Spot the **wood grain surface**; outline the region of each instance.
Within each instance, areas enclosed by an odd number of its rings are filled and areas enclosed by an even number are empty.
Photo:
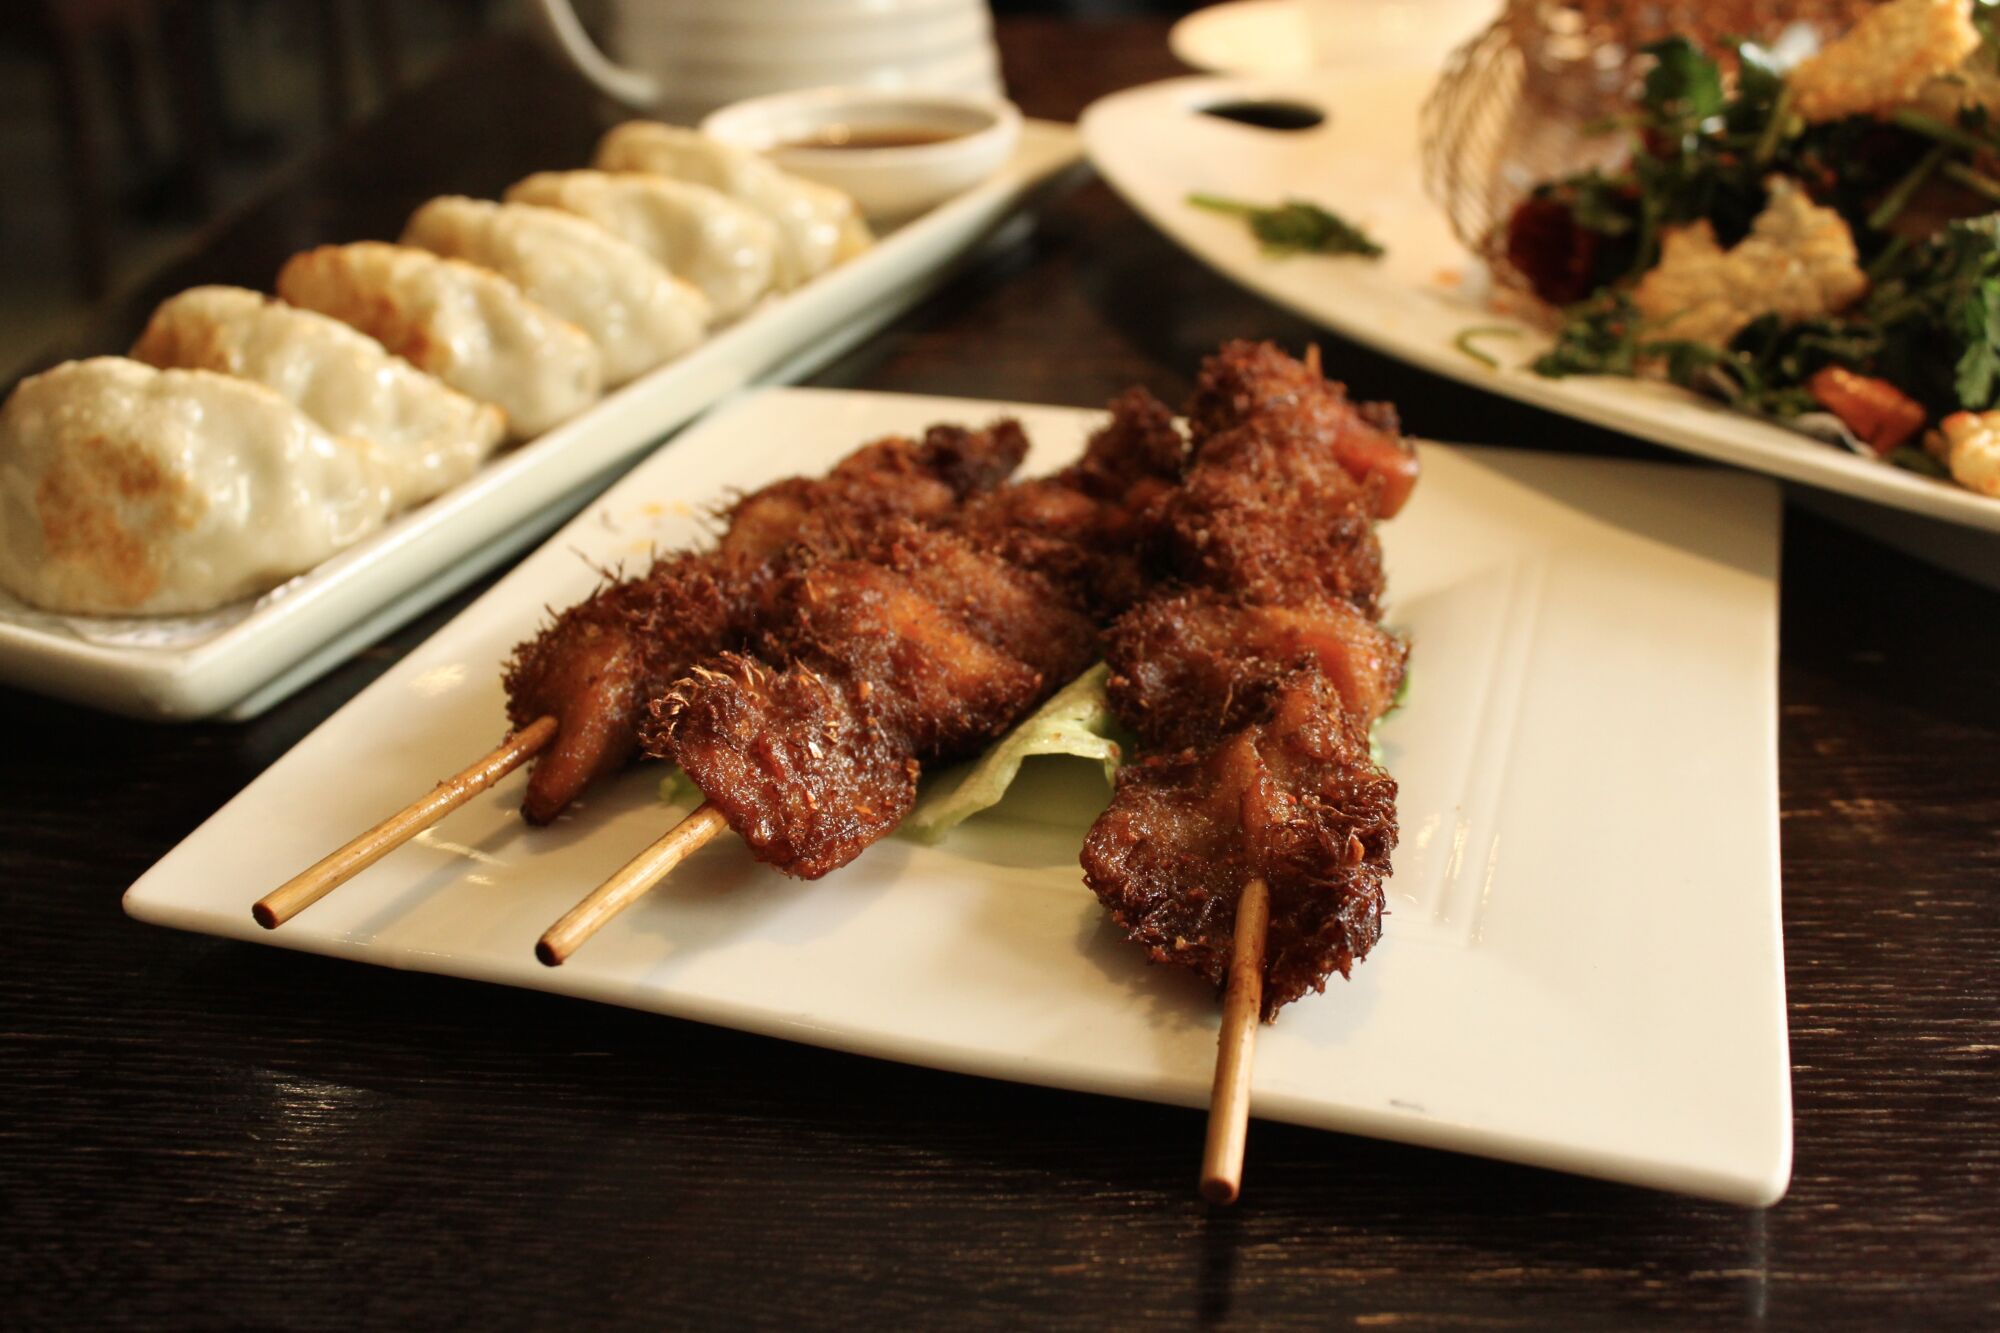
[[[121,890],[302,735],[478,593],[469,590],[247,725],[146,726],[0,690],[0,889],[9,964],[0,975],[0,1319],[12,1326],[983,1326],[1975,1328],[2000,1322],[2000,599],[1792,508],[1785,542],[1780,736],[1786,941],[1797,1114],[1796,1178],[1783,1204],[1753,1212],[1430,1151],[1254,1123],[1242,1204],[1212,1212],[1193,1196],[1200,1114],[930,1073],[588,1004],[161,931],[120,915]],[[818,383],[1095,405],[1135,381],[1180,396],[1202,352],[1237,334],[1304,344],[1312,330],[1220,282],[1091,183],[1050,209],[1039,230],[820,375]],[[608,113],[531,47],[503,42],[476,50],[209,232],[147,287],[111,303],[51,354],[119,349],[157,298],[199,280],[266,286],[287,253],[315,242],[392,235],[415,203],[444,190],[490,195],[530,169],[581,160]],[[1670,455],[1449,384],[1323,337],[1329,367],[1433,437],[1643,457]],[[1174,72],[1159,23],[1072,25],[1037,19],[1002,25],[1009,82],[1031,114],[1072,117],[1095,94]],[[386,800],[409,790],[407,775],[379,775]]]

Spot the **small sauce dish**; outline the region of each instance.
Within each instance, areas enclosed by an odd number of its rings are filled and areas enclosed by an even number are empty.
[[[977,94],[913,89],[819,88],[763,96],[731,104],[704,118],[700,129],[717,139],[764,153],[785,170],[844,191],[872,220],[902,221],[972,187],[998,170],[1012,155],[1020,133],[1019,109],[1004,99]]]

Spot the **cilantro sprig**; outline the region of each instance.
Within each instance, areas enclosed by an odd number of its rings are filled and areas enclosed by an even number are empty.
[[[1193,193],[1186,199],[1190,205],[1219,213],[1243,217],[1266,252],[1278,257],[1304,253],[1377,257],[1384,253],[1383,247],[1347,219],[1307,200],[1288,200],[1278,206],[1263,206],[1205,193]]]

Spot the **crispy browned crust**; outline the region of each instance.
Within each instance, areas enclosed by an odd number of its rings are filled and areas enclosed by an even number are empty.
[[[761,859],[790,874],[813,879],[847,862],[894,826],[908,810],[921,762],[972,753],[1006,729],[1045,693],[1044,675],[989,641],[1018,631],[1016,626],[976,631],[963,614],[934,595],[941,589],[963,588],[964,565],[926,584],[946,564],[918,556],[924,539],[908,533],[891,559],[912,566],[915,578],[888,564],[850,558],[819,561],[781,577],[756,656],[731,654],[702,664],[655,703],[643,732],[648,752],[676,760]],[[953,560],[967,552],[946,538]]]
[[[957,500],[995,487],[1006,481],[1024,461],[1030,444],[1018,420],[1004,417],[979,430],[951,424],[929,426],[918,449],[919,465],[949,486]]]
[[[1188,446],[1171,409],[1143,387],[1133,387],[1120,395],[1110,403],[1111,420],[1091,436],[1083,457],[1060,475],[1086,494],[1102,500],[1122,501],[1139,481],[1149,478],[1169,482],[1177,480],[1186,462]]]
[[[775,608],[760,639],[760,655],[769,661],[799,660],[849,677],[874,718],[907,739],[913,758],[939,758],[971,753],[1002,731],[1039,696],[1043,680],[1031,667],[990,644],[955,613],[935,603],[913,581],[886,567],[863,560],[824,561],[787,579],[778,591]]]
[[[1387,406],[1354,404],[1321,376],[1315,356],[1296,362],[1268,344],[1237,342],[1208,360],[1187,411],[1193,448],[1178,485],[1134,510],[1159,552],[1157,582],[1105,631],[1112,707],[1139,736],[1144,757],[1121,772],[1113,801],[1088,834],[1081,859],[1090,888],[1153,960],[1190,968],[1219,985],[1228,971],[1237,903],[1253,877],[1270,886],[1271,916],[1265,948],[1264,1016],[1353,966],[1379,939],[1383,880],[1396,839],[1395,783],[1368,758],[1367,729],[1392,701],[1404,664],[1404,646],[1374,623],[1385,581],[1373,520],[1399,506],[1415,477],[1415,463]]]
[[[1271,343],[1230,342],[1205,362],[1187,409],[1197,463],[1225,463],[1228,440],[1282,431],[1301,458],[1333,462],[1364,487],[1372,514],[1387,518],[1399,511],[1418,479],[1418,462],[1413,446],[1402,437],[1395,408],[1385,403],[1356,404],[1346,396],[1345,385],[1323,378],[1314,353],[1303,361],[1292,359]]]
[[[1385,577],[1367,492],[1337,468],[1312,466],[1283,436],[1256,435],[1251,427],[1230,433],[1227,461],[1199,463],[1164,507],[1167,539],[1178,572],[1189,581],[1254,602],[1284,603],[1314,596],[1347,600],[1372,619],[1378,613]]]
[[[800,664],[778,671],[742,655],[724,654],[713,659],[653,705],[658,733],[675,736],[674,757],[758,859],[800,878],[815,879],[843,865],[897,825],[913,804],[919,767],[903,736],[883,726],[854,679]]]
[[[1081,857],[1087,884],[1153,961],[1187,967],[1220,986],[1228,971],[1237,902],[1251,877],[1263,878],[1271,893],[1263,1016],[1323,985],[1332,972],[1348,973],[1379,939],[1384,881],[1396,840],[1395,781],[1369,760],[1365,739],[1347,719],[1330,681],[1311,670],[1297,673],[1276,690],[1269,720],[1241,729],[1213,748],[1154,755],[1121,771],[1112,804],[1089,831]]]
[[[851,540],[897,520],[938,521],[969,495],[992,489],[1012,473],[1025,456],[1028,442],[1018,422],[1004,419],[980,431],[945,425],[931,427],[921,442],[895,436],[867,445],[844,458],[826,476],[786,478],[743,498],[726,512],[727,530],[720,543],[724,551],[748,558],[770,559],[799,541]]]
[[[1389,708],[1402,678],[1407,646],[1342,601],[1311,601],[1292,607],[1250,605],[1207,589],[1182,595],[1150,598],[1112,624],[1105,634],[1105,657],[1110,667],[1109,698],[1114,711],[1148,746],[1166,752],[1214,744],[1229,733],[1271,715],[1279,687],[1303,668],[1324,673],[1349,717],[1364,729]]]
[[[674,555],[658,562],[640,578],[606,584],[598,593],[560,614],[546,631],[517,646],[503,674],[510,721],[517,729],[546,714],[558,718],[557,737],[537,759],[523,803],[530,822],[548,823],[589,783],[622,766],[637,752],[637,725],[648,701],[661,694],[697,659],[742,642],[751,631],[768,572],[756,563],[707,553]]]
[[[558,737],[536,761],[522,808],[530,822],[548,823],[590,783],[625,765],[640,749],[638,729],[648,707],[694,664],[714,654],[746,648],[760,626],[777,568],[823,552],[852,552],[899,522],[936,519],[950,512],[963,496],[996,486],[1018,467],[1028,447],[1019,423],[1004,419],[983,430],[937,425],[920,442],[894,436],[857,449],[823,477],[784,479],[738,501],[727,514],[728,528],[716,553],[671,555],[638,577],[607,582],[590,598],[556,616],[548,628],[516,648],[504,673],[510,721],[519,728],[546,714],[558,718]]]
[[[1045,577],[1069,599],[1103,623],[1144,595],[1164,557],[1163,504],[1179,483],[1189,447],[1170,410],[1145,390],[1134,388],[1112,402],[1110,422],[1093,434],[1080,461],[1056,474],[1003,486],[968,500],[950,520],[950,526],[978,546]]]
[[[1045,691],[1054,689],[1087,669],[1099,654],[1096,627],[1048,576],[976,546],[960,534],[905,524],[889,530],[870,555],[905,579],[932,604],[954,616],[987,645],[1028,666],[1041,677]]]

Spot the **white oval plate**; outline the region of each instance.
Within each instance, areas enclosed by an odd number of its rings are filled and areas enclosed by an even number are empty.
[[[1425,445],[1424,478],[1404,512],[1384,528],[1392,620],[1414,640],[1411,695],[1380,731],[1402,818],[1384,940],[1353,977],[1287,1007],[1258,1041],[1253,1112],[1272,1119],[1470,1152],[1755,1205],[1778,1198],[1791,1170],[1791,1110],[1779,901],[1776,734],[1777,488],[1762,478],[1676,466]],[[550,829],[528,829],[517,814],[523,777],[513,775],[275,932],[252,924],[250,902],[495,742],[504,726],[499,663],[547,614],[591,592],[604,568],[696,539],[700,510],[728,491],[823,467],[868,438],[1014,413],[1035,441],[1029,472],[1070,461],[1102,414],[1072,409],[820,390],[767,390],[736,399],[657,452],[482,597],[312,733],[146,874],[124,897],[135,918],[224,937],[578,996],[849,1051],[980,1075],[1193,1106],[1206,1104],[1218,1023],[1213,991],[1187,973],[1148,965],[1082,886],[1077,849],[1106,788],[1095,764],[1076,765],[1079,787],[1039,775],[1001,809],[967,822],[935,848],[892,837],[819,883],[798,883],[754,862],[733,837],[709,845],[556,970],[534,961],[534,941],[566,909],[686,812],[657,801],[658,768],[633,770],[588,795]],[[1188,1118],[1190,1180],[1201,1125]]]
[[[946,279],[953,264],[1026,203],[1037,188],[1080,160],[1081,148],[1070,126],[1027,120],[1012,159],[987,180],[894,230],[864,254],[782,297],[767,301],[684,356],[618,389],[584,412],[493,461],[467,481],[262,597],[205,615],[146,618],[63,617],[32,610],[0,593],[0,682],[123,713],[161,719],[253,716],[375,639],[439,601],[544,535],[640,453],[723,396],[748,384],[802,378],[913,306]]]
[[[1337,333],[1435,373],[1663,445],[1906,511],[1990,532],[2000,532],[2000,500],[1874,461],[1736,412],[1672,386],[1608,377],[1542,378],[1526,367],[1548,344],[1548,335],[1485,308],[1483,274],[1422,189],[1417,114],[1433,76],[1408,72],[1322,73],[1283,78],[1184,78],[1113,94],[1089,107],[1080,123],[1086,149],[1098,170],[1131,205],[1170,238],[1232,281]],[[1343,214],[1386,245],[1383,258],[1267,257],[1240,220],[1193,207],[1185,200],[1194,191],[1265,203],[1304,197]],[[1307,132],[1268,132],[1199,113],[1212,103],[1261,97],[1308,101],[1328,111],[1328,123]],[[1470,326],[1517,327],[1519,337],[1486,337],[1479,345],[1502,363],[1494,371],[1454,347],[1453,339]]]

